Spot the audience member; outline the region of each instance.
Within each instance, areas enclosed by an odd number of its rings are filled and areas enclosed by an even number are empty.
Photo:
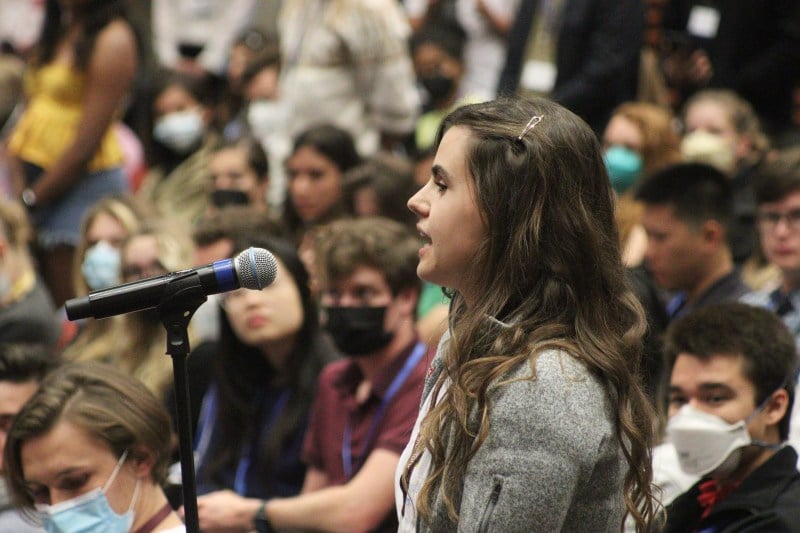
[[[464,70],[463,78],[457,82],[457,93],[461,96],[470,96],[482,100],[493,99],[496,95],[500,71],[507,54],[507,39],[521,0],[454,0],[455,20],[464,31],[466,39],[459,60],[463,58]],[[431,9],[435,9],[440,0],[403,0],[413,28],[418,30],[427,24],[441,25],[441,21],[429,19],[428,14]]]
[[[142,381],[151,392],[166,401],[172,384],[172,361],[166,354],[166,332],[155,308],[122,315],[103,320],[113,320],[113,324],[101,342],[97,340],[85,346],[81,351],[69,350],[64,356],[75,361],[105,361]],[[131,233],[120,246],[120,264],[121,282],[127,283],[184,269],[190,268],[193,257],[192,241],[177,222],[167,220],[152,222]],[[197,371],[193,373],[192,385],[202,382],[201,377],[208,374],[208,369],[199,364]],[[194,413],[198,412],[203,392],[192,389]],[[190,356],[189,367],[194,370],[193,360]]]
[[[765,258],[780,271],[779,285],[748,294],[743,300],[749,303],[769,308],[781,316],[787,326],[798,339],[800,346],[800,152],[794,151],[779,155],[759,168],[755,181],[755,199],[757,206],[757,224],[760,242]]]
[[[280,61],[280,54],[277,47],[268,47],[256,58],[247,65],[242,77],[244,102],[238,121],[240,129],[247,128],[253,136],[259,140],[268,156],[270,171],[270,184],[268,192],[268,202],[279,210],[285,198],[287,188],[284,164],[291,150],[291,137],[286,133],[289,119],[286,103],[281,100],[279,91]]]
[[[298,135],[293,144],[292,152],[285,165],[288,179],[288,194],[283,210],[283,221],[297,244],[302,243],[307,230],[331,220],[343,214],[342,201],[342,175],[359,163],[360,159],[351,136],[347,131],[331,125],[318,125]]]
[[[32,240],[32,232],[24,206],[16,201],[0,199],[0,342],[17,342],[42,343],[51,348],[55,347],[60,335],[60,326],[50,294],[38,276],[30,251]]]
[[[152,45],[157,55],[159,63],[166,68],[198,76],[213,74],[219,76],[224,74],[231,48],[236,38],[251,19],[257,0],[207,0],[200,2],[192,0],[152,0]]]
[[[327,327],[336,345],[346,357],[325,367],[320,377],[303,454],[308,466],[302,495],[292,498],[250,499],[239,502],[233,498],[201,499],[201,505],[217,505],[230,515],[242,517],[235,527],[267,526],[272,528],[341,531],[396,531],[397,523],[392,510],[392,476],[402,449],[408,440],[416,413],[427,361],[425,346],[417,341],[413,319],[419,288],[415,270],[418,242],[411,232],[398,223],[379,218],[336,221],[320,230],[316,244],[321,276],[322,302]]]
[[[9,343],[0,343],[0,471],[2,471],[2,460],[7,434],[15,417],[22,407],[34,393],[44,376],[58,363],[49,349],[39,344]],[[0,531],[19,533],[31,533],[44,531],[39,525],[23,518],[14,504],[10,501],[5,480],[0,480]]]
[[[732,89],[749,101],[765,121],[771,133],[775,134],[789,127],[795,86],[800,79],[800,33],[796,30],[800,23],[800,4],[793,0],[778,0],[767,3],[756,0],[740,0],[736,2],[707,2],[700,0],[674,0],[665,3],[663,21],[669,45],[664,60],[664,70],[667,82],[678,91],[678,103],[698,89],[708,87]]]
[[[46,531],[75,531],[75,512],[81,510],[81,518],[87,520],[92,531],[95,524],[102,524],[103,530],[132,531],[144,530],[161,533],[184,533],[186,528],[171,508],[160,486],[166,475],[170,453],[170,419],[162,404],[137,380],[110,365],[90,363],[86,364],[66,364],[50,373],[15,418],[7,437],[4,459],[6,474],[13,500],[28,515],[41,515]]]
[[[219,342],[198,346],[193,357],[204,351],[211,354],[213,380],[204,398],[202,412],[196,435],[196,459],[198,494],[212,493],[208,499],[201,498],[199,504],[200,524],[204,530],[237,526],[227,522],[227,511],[212,505],[220,491],[231,491],[242,498],[264,499],[294,496],[301,491],[307,469],[301,460],[301,450],[320,372],[325,364],[333,359],[336,352],[323,334],[318,322],[318,311],[310,291],[307,273],[293,246],[288,242],[267,237],[239,239],[234,247],[239,251],[251,246],[266,248],[274,254],[278,263],[277,277],[271,285],[260,291],[241,289],[224,294],[220,318],[221,334]]]
[[[132,197],[133,196],[110,196],[100,200],[91,206],[84,216],[81,228],[81,238],[77,246],[73,268],[73,283],[76,296],[81,297],[86,296],[90,291],[101,290],[121,283],[120,268],[120,248],[125,240],[133,233],[139,230],[142,224],[154,215]],[[61,343],[65,349],[64,355],[66,359],[72,359],[95,343],[103,345],[109,341],[108,336],[113,336],[113,324],[116,318],[97,320],[89,318],[76,323],[64,322]]]
[[[261,55],[270,46],[263,32],[254,27],[248,27],[241,32],[232,44],[228,52],[227,64],[216,113],[217,122],[222,125],[223,136],[227,138],[235,138],[244,134],[239,118],[244,102],[244,84],[243,75],[248,65]],[[277,51],[277,43],[274,47]]]
[[[658,286],[671,293],[666,309],[668,317],[672,320],[693,310],[715,303],[737,299],[750,290],[742,280],[734,264],[727,236],[732,214],[732,195],[730,179],[712,166],[696,163],[682,163],[665,168],[649,177],[637,190],[636,198],[645,204],[642,220],[648,239],[646,257],[647,267]]]
[[[434,24],[422,26],[411,35],[410,46],[416,78],[424,92],[422,114],[416,123],[414,136],[415,154],[431,147],[438,127],[444,117],[457,105],[473,97],[459,94],[459,84],[463,77],[464,69],[463,59],[464,35],[460,27],[450,25]]]
[[[407,46],[410,28],[398,0],[285,0],[282,6],[279,20],[282,61],[281,98],[287,105],[290,121],[288,133],[292,137],[318,123],[332,123],[349,132],[354,138],[360,155],[373,154],[380,147],[389,148],[400,146],[412,132],[419,112],[419,96],[415,86],[413,70]]]
[[[600,135],[613,109],[623,102],[634,100],[637,92],[640,52],[643,42],[644,20],[644,3],[639,0],[618,0],[613,2],[597,0],[554,0],[546,2],[522,1],[508,39],[508,54],[500,78],[498,93],[547,96],[579,115]]]
[[[765,157],[769,149],[769,141],[761,129],[759,120],[750,104],[732,91],[708,89],[697,93],[687,101],[683,112],[684,136],[681,142],[681,151],[686,162],[705,162],[716,167],[731,178],[733,187],[734,215],[729,238],[736,263],[741,264],[753,254],[755,234],[755,205],[753,195],[752,176],[757,166]]]
[[[122,152],[112,125],[132,87],[137,67],[137,45],[133,30],[124,17],[122,0],[89,0],[77,3],[60,0],[48,0],[45,5],[45,18],[39,41],[33,53],[28,81],[28,104],[9,141],[9,151],[21,161],[24,171],[24,187],[20,196],[31,212],[37,232],[40,268],[57,307],[73,296],[71,271],[75,249],[80,237],[79,226],[85,210],[100,198],[127,190],[128,185],[122,169]]]
[[[796,467],[798,456],[793,447],[784,444],[788,434],[797,365],[795,342],[783,324],[772,313],[739,303],[726,303],[697,310],[671,325],[667,335],[665,352],[670,367],[668,440],[677,452],[678,463],[685,473],[700,477],[699,481],[674,499],[667,509],[666,532],[707,531],[800,531],[800,476]]]
[[[266,194],[270,179],[270,170],[267,157],[260,143],[252,137],[243,137],[235,140],[222,140],[212,149],[208,162],[208,170],[211,178],[210,193],[210,209],[218,209],[230,205],[250,205],[268,211]]]
[[[437,137],[437,150],[430,182],[409,201],[424,239],[417,270],[421,278],[449,288],[453,294],[449,333],[442,338],[427,379],[419,416],[395,475],[395,499],[401,531],[529,531],[619,531],[627,509],[634,517],[639,531],[650,531],[656,504],[650,489],[651,410],[633,375],[638,364],[644,327],[644,314],[624,280],[613,216],[612,192],[596,135],[581,118],[548,99],[509,98],[459,107],[445,119]]]
[[[615,109],[603,133],[604,159],[612,186],[618,196],[615,208],[615,216],[619,230],[623,261],[626,266],[635,267],[641,263],[646,249],[646,236],[641,225],[642,206],[633,197],[635,185],[657,170],[680,161],[679,142],[672,113],[668,110],[652,104],[637,102],[626,102]]]
[[[244,206],[227,206],[203,215],[192,228],[192,237],[195,247],[195,265],[204,265],[232,257],[235,251],[234,243],[249,236],[266,236],[280,238],[284,237],[284,231],[279,221],[272,217],[266,210],[250,205]],[[215,341],[219,339],[219,305],[223,294],[212,294],[195,312],[191,320],[191,325],[198,344],[207,341]]]
[[[179,218],[189,227],[208,206],[208,186],[209,180],[208,161],[211,148],[217,141],[217,136],[211,128],[212,112],[207,81],[177,72],[166,72],[160,74],[153,89],[150,106],[153,122],[149,152],[149,171],[137,193],[137,198],[154,206],[161,214]]]

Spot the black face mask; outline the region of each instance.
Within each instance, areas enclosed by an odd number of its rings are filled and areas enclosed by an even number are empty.
[[[332,336],[334,343],[340,351],[346,355],[356,357],[369,356],[388,345],[395,335],[384,330],[384,321],[387,307],[324,307],[327,317],[326,328]]]
[[[439,74],[428,76],[424,76],[420,78],[420,82],[428,93],[434,103],[439,103],[444,101],[449,97],[452,92],[455,82],[453,78],[444,76]]]
[[[214,206],[220,208],[231,205],[239,206],[240,205],[247,205],[251,202],[248,194],[242,191],[233,189],[216,189],[213,190],[211,199]]]

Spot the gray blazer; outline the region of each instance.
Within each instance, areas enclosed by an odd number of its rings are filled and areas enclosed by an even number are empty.
[[[459,511],[458,532],[495,532],[619,532],[624,516],[623,480],[627,467],[615,430],[611,406],[603,386],[580,362],[563,352],[547,351],[539,355],[536,364],[536,378],[522,380],[490,389],[490,430],[487,438],[468,465],[457,504]],[[445,507],[438,497],[433,503],[434,518],[430,524],[418,524],[418,531],[451,531],[456,527],[447,520]],[[439,346],[423,397],[430,393],[431,387],[442,370],[441,356],[446,337]],[[531,367],[526,361],[511,372],[509,378],[531,378]]]

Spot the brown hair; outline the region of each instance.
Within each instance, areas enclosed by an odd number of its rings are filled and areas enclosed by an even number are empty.
[[[162,403],[137,380],[108,365],[100,363],[67,363],[52,372],[42,381],[38,390],[16,416],[7,436],[4,460],[6,475],[14,502],[28,512],[33,512],[34,502],[26,486],[21,455],[22,446],[30,440],[48,433],[61,421],[69,422],[92,436],[106,443],[112,454],[119,457],[128,449],[135,459],[143,447],[151,455],[154,463],[151,475],[153,482],[164,483],[170,459],[171,428],[169,415]]]
[[[419,443],[432,453],[432,467],[416,502],[422,520],[430,518],[432,496],[440,494],[451,520],[457,520],[456,498],[468,464],[489,434],[489,393],[516,367],[527,362],[533,371],[537,355],[552,348],[567,353],[582,363],[605,386],[621,449],[629,466],[624,482],[624,500],[639,532],[648,530],[656,512],[651,487],[652,410],[636,378],[645,326],[643,309],[625,283],[613,215],[613,194],[603,161],[601,147],[593,131],[573,113],[546,99],[505,98],[459,108],[444,119],[436,138],[437,147],[450,127],[467,128],[471,135],[465,155],[478,207],[487,229],[466,274],[468,286],[482,287],[482,298],[469,307],[456,291],[451,308],[451,339],[444,354],[444,369],[431,394],[436,398],[448,378],[452,384],[422,422]],[[508,328],[487,328],[487,315],[510,324]],[[534,129],[525,126],[534,115],[544,116]]]

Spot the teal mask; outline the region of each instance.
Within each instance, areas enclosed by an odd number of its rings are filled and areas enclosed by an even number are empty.
[[[604,155],[604,160],[613,189],[618,193],[623,193],[633,185],[642,172],[643,164],[642,157],[636,152],[624,146],[614,145],[607,150]]]

